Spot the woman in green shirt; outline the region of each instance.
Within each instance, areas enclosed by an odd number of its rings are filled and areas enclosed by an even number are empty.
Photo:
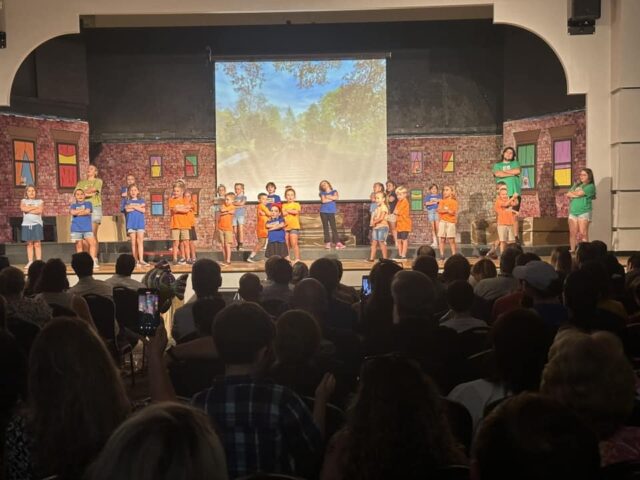
[[[570,199],[568,223],[569,223],[570,241],[570,252],[575,252],[577,243],[589,241],[588,231],[592,216],[592,202],[596,197],[596,191],[592,169],[586,168],[580,170],[579,177],[579,181],[575,183],[565,195]]]
[[[103,183],[102,180],[97,177],[98,173],[98,168],[94,165],[89,165],[87,169],[86,179],[80,180],[75,188],[84,190],[87,201],[91,202],[92,206],[92,230],[96,245],[96,252],[98,252],[98,229],[102,219],[102,206],[101,195]],[[94,258],[94,268],[99,268],[99,264],[97,258]]]

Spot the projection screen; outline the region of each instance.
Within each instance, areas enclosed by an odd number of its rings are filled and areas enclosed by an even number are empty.
[[[269,181],[276,182],[279,196],[284,197],[284,186],[291,185],[296,191],[298,200],[318,200],[318,183],[326,178],[339,192],[341,200],[360,200],[369,198],[373,181],[385,182],[387,163],[386,79],[386,59],[367,59],[256,61],[216,61],[215,66],[215,91],[217,180],[231,191],[235,182],[244,183],[248,200],[253,201]]]

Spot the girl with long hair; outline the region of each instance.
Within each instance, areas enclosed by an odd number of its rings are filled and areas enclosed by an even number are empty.
[[[582,168],[579,174],[579,180],[573,184],[569,191],[565,195],[570,199],[568,223],[569,223],[570,241],[570,249],[571,253],[575,253],[577,244],[583,242],[589,242],[589,234],[588,236],[589,225],[592,219],[592,202],[596,197],[596,189],[592,170],[588,168]]]

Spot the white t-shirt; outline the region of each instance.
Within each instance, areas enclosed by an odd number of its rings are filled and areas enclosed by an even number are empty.
[[[477,429],[484,416],[484,411],[487,406],[495,401],[502,399],[510,395],[510,393],[503,384],[496,384],[483,379],[480,379],[469,382],[463,383],[455,387],[446,398],[457,402],[465,406],[470,413],[473,423],[474,436]]]
[[[28,213],[23,213],[23,219],[22,226],[26,226],[43,225],[42,215],[38,214]],[[43,205],[43,200],[37,199],[23,199],[22,204],[30,207],[37,206],[35,207]]]

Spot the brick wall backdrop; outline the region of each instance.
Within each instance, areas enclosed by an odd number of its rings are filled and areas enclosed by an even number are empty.
[[[36,182],[37,192],[37,197],[44,200],[44,209],[43,216],[53,216],[68,213],[68,209],[73,197],[72,190],[58,190],[58,184],[53,131],[62,132],[79,132],[78,147],[78,157],[81,173],[85,170],[89,160],[88,143],[89,126],[87,122],[77,120],[51,119],[39,117],[31,117],[7,114],[0,114],[0,188],[3,193],[0,197],[0,241],[9,243],[12,239],[11,228],[8,221],[12,217],[23,217],[18,204],[24,196],[24,187],[14,187],[13,145],[10,131],[12,127],[34,129],[35,133]]]
[[[576,126],[573,138],[572,153],[573,160],[572,167],[572,177],[575,181],[580,169],[586,166],[586,118],[584,110],[568,112],[525,119],[504,122],[503,136],[505,146],[517,147],[514,133],[540,130],[536,148],[536,169],[537,187],[531,191],[524,191],[522,196],[521,217],[568,217],[568,201],[564,195],[568,188],[553,188],[553,165],[552,140],[549,129],[555,127],[570,125]]]

